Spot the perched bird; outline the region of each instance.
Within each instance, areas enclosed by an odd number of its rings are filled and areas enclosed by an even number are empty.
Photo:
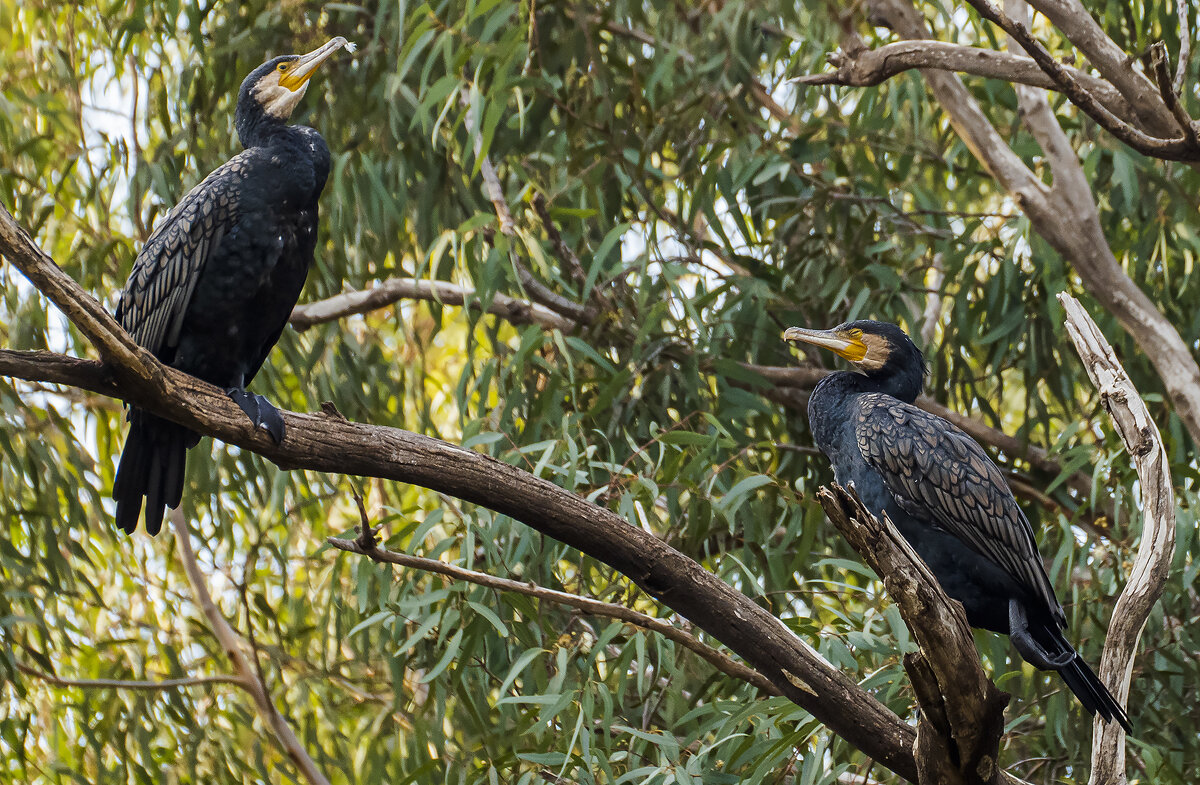
[[[245,390],[278,339],[299,296],[313,258],[317,238],[318,202],[330,169],[330,152],[323,138],[312,128],[287,124],[319,64],[348,42],[339,36],[309,54],[276,57],[253,70],[241,85],[234,123],[244,149],[194,187],[155,229],[137,257],[116,309],[116,318],[137,342],[165,364],[222,387],[253,421],[280,443],[285,435],[283,416],[266,399]],[[134,407],[129,412],[130,427],[113,486],[117,525],[129,534],[135,530],[144,498],[146,530],[153,535],[160,530],[165,507],[177,508],[182,496],[186,450],[199,442],[199,434]]]
[[[815,442],[832,463],[838,483],[853,486],[868,509],[878,517],[885,513],[933,571],[947,595],[963,604],[970,625],[1009,635],[1021,657],[1039,669],[1057,671],[1087,711],[1130,730],[1129,716],[1064,636],[1066,619],[1036,547],[1033,530],[998,469],[979,445],[956,425],[912,405],[922,389],[926,369],[923,356],[903,330],[893,324],[857,320],[826,331],[792,327],[783,334],[784,340],[824,347],[850,362],[857,372],[838,371],[822,379],[811,394],[807,413]]]

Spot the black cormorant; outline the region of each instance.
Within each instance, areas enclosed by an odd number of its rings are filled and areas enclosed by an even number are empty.
[[[853,486],[868,509],[878,517],[886,513],[931,569],[948,595],[963,604],[970,625],[1009,635],[1021,656],[1040,670],[1056,670],[1087,710],[1131,730],[1126,712],[1063,635],[1066,619],[1036,547],[1033,530],[994,463],[971,437],[949,422],[912,405],[922,389],[925,372],[924,356],[897,325],[872,321],[854,321],[829,330],[787,329],[783,339],[827,348],[851,363],[858,373],[842,371],[827,376],[813,389],[807,409],[815,443],[832,462],[838,483]]]
[[[285,437],[283,417],[266,399],[245,390],[278,339],[299,296],[313,257],[317,237],[318,201],[330,169],[330,152],[323,138],[312,128],[287,124],[319,64],[348,42],[340,36],[309,54],[276,57],[253,70],[241,85],[234,123],[244,149],[194,187],[155,229],[138,255],[116,310],[116,318],[137,342],[164,363],[224,388],[253,421],[279,442]],[[117,525],[129,534],[135,530],[144,497],[146,529],[152,535],[160,530],[165,507],[177,508],[182,496],[186,450],[199,442],[198,433],[133,407],[129,413],[130,428],[113,486]]]

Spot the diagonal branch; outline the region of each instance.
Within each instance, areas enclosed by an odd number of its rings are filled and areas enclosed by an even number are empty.
[[[1098,327],[1076,299],[1062,292],[1057,296],[1066,311],[1068,332],[1137,471],[1142,503],[1142,528],[1140,544],[1128,582],[1115,604],[1099,674],[1118,700],[1127,705],[1136,647],[1152,608],[1165,588],[1175,548],[1175,504],[1168,458],[1158,430],[1143,401]],[[1091,785],[1123,781],[1125,773],[1124,733],[1119,724],[1098,721],[1094,724]]]
[[[1057,119],[1044,91],[1033,87],[1017,85],[1015,89],[1017,96],[1020,117],[1045,152],[1053,180],[1052,193],[1070,203],[1082,214],[1089,214],[1094,211],[1090,186],[1086,175],[1075,151]],[[1028,26],[1031,22],[1028,4],[1023,0],[1006,0],[1005,7],[1009,14],[1018,22]],[[1014,49],[1021,44],[1010,36],[1007,43],[1009,50]]]
[[[243,688],[250,694],[261,717],[280,745],[307,780],[315,785],[330,785],[329,781],[317,767],[287,722],[275,706],[265,684],[259,676],[256,664],[250,661],[242,647],[242,638],[234,631],[213,600],[192,549],[189,527],[181,509],[177,509],[170,515],[175,529],[178,552],[196,600],[214,635],[221,644],[239,677]]]
[[[764,609],[689,558],[612,512],[523,470],[453,444],[398,429],[354,423],[330,414],[312,415],[283,412],[289,438],[279,445],[252,423],[221,389],[161,364],[149,354],[134,357],[149,363],[155,383],[147,385],[102,364],[45,353],[0,350],[0,374],[36,381],[64,383],[123,398],[130,403],[204,434],[258,453],[286,469],[299,468],[388,479],[416,484],[503,513],[610,565],[647,592],[738,653],[788,697],[864,753],[909,780],[916,778],[911,749],[913,730]],[[45,257],[36,262],[63,279],[60,297],[69,315],[80,310],[73,300],[103,313],[98,303]],[[1,244],[0,249],[11,258],[11,249]],[[229,648],[231,657],[245,656]]]
[[[960,783],[978,785],[994,783],[999,778],[998,749],[1004,726],[1004,710],[1011,696],[997,689],[985,674],[962,606],[948,597],[930,570],[887,518],[881,521],[867,510],[855,492],[834,484],[821,488],[816,495],[828,517],[884,583],[921,651],[905,656],[904,663],[915,690],[921,710],[914,753],[921,783]]]
[[[70,679],[43,672],[21,663],[15,663],[18,671],[57,687],[84,689],[109,689],[143,691],[162,691],[197,686],[205,686],[215,684],[232,684],[243,688],[247,686],[241,676],[227,675],[176,678],[159,680],[92,679]]]
[[[0,205],[0,253],[6,258],[79,329],[104,357],[128,372],[142,379],[150,379],[151,371],[146,361],[146,354],[120,326],[95,298],[78,296],[82,291],[76,282],[64,273],[45,252],[40,249],[4,206]]]
[[[256,427],[220,389],[168,367],[158,369],[177,392],[167,397],[151,386],[130,384],[113,375],[100,363],[41,352],[0,351],[0,374],[36,381],[62,383],[126,399],[130,403],[189,428],[259,454],[283,467],[388,479],[419,485],[505,514],[616,569],[649,594],[737,653],[781,692],[864,753],[912,782],[916,776],[911,753],[913,730],[763,608],[688,557],[618,515],[548,481],[499,460],[447,442],[398,429],[352,422],[335,415],[282,412],[288,436],[280,445]]]
[[[379,563],[386,563],[439,574],[453,579],[472,583],[501,591],[512,592],[571,607],[592,615],[615,619],[657,633],[697,654],[725,674],[753,685],[766,695],[777,696],[781,691],[761,674],[698,640],[693,636],[664,620],[646,615],[627,607],[472,570],[437,560],[380,549],[373,538],[350,540],[328,537],[326,542],[336,548],[361,555]]]
[[[1133,110],[1141,125],[1155,135],[1165,136],[1175,132],[1175,125],[1153,84],[1141,73],[1133,67],[1133,59],[1103,30],[1080,0],[1031,0],[1030,5],[1047,18],[1086,58],[1088,63],[1122,94]]]

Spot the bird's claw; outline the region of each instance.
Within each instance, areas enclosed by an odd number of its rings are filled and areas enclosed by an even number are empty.
[[[1053,655],[1034,639],[1029,630],[1029,624],[1024,607],[1019,600],[1012,598],[1009,604],[1010,628],[1010,638],[1024,659],[1035,667],[1041,670],[1060,670],[1070,664],[1077,654],[1073,649]]]
[[[267,432],[278,445],[283,441],[286,431],[285,423],[279,410],[264,397],[239,388],[229,388],[225,392],[247,415],[251,420],[256,428],[261,428]]]

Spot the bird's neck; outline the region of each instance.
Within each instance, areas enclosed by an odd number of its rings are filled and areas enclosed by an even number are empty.
[[[866,393],[881,393],[886,394],[906,403],[913,403],[921,392],[922,380],[919,375],[900,372],[884,374],[863,374],[855,372],[839,371],[824,378],[814,390],[813,395],[821,391],[826,394],[842,396],[851,396]]]
[[[855,397],[870,393],[883,393],[906,403],[913,403],[921,390],[921,380],[901,373],[885,375],[864,375],[856,372],[840,371],[829,375],[820,381],[811,394],[808,407],[810,424],[815,441],[827,453],[840,440],[839,429],[849,421],[849,407]]]
[[[240,141],[245,149],[269,146],[276,144],[285,144],[294,138],[298,128],[260,111],[256,112],[238,113],[235,123],[237,133]]]

